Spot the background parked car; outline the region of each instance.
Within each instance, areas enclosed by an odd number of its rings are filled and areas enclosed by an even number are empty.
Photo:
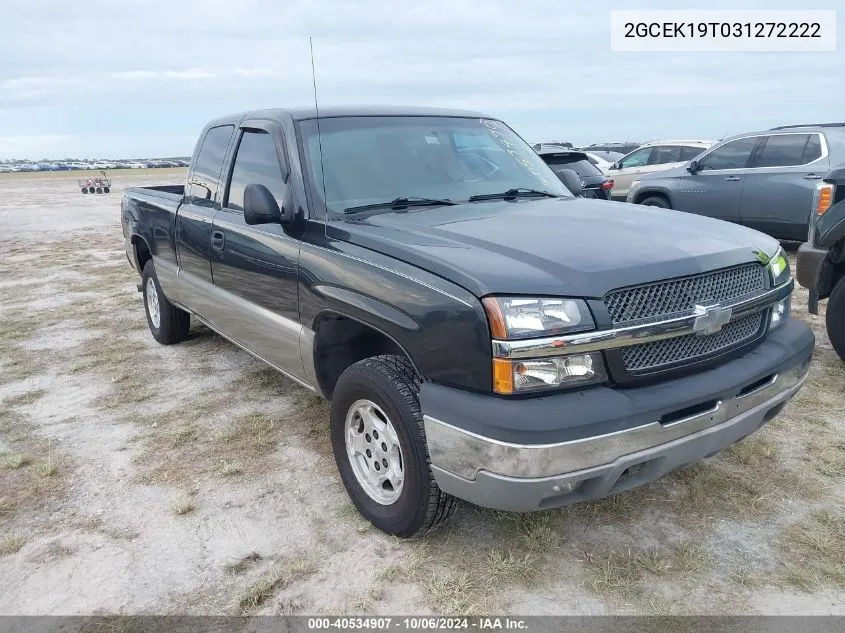
[[[582,197],[609,200],[613,182],[596,166],[589,160],[585,152],[558,146],[542,146],[537,152],[544,161],[561,180],[564,184],[568,184],[561,173],[565,170],[572,170],[578,175],[583,183]]]
[[[596,152],[607,152],[607,151],[619,153],[623,155],[628,154],[643,145],[639,142],[629,142],[609,143],[598,143],[578,148],[583,151]]]
[[[721,142],[683,167],[643,177],[631,186],[627,201],[671,208],[743,224],[783,240],[803,241],[807,238],[812,203],[818,184],[831,166],[845,162],[845,122],[813,125],[783,126],[760,132],[737,135]]]
[[[694,158],[717,141],[699,140],[669,140],[650,142],[645,144],[622,158],[612,165],[607,172],[614,180],[613,198],[621,200],[626,199],[631,183],[641,175],[677,167]]]
[[[614,152],[584,152],[590,162],[606,174],[614,163],[623,157],[622,155]]]

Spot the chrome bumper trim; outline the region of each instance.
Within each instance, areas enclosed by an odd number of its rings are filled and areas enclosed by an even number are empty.
[[[613,349],[687,335],[695,334],[695,322],[701,316],[695,313],[666,320],[606,330],[587,332],[563,336],[521,340],[509,340],[493,339],[493,356],[500,358],[521,359],[554,356],[570,353],[583,353]],[[791,278],[788,282],[757,295],[723,307],[731,309],[731,321],[770,307],[790,295],[793,289],[794,282]]]
[[[528,445],[503,442],[466,431],[441,420],[425,415],[424,424],[431,462],[433,466],[468,480],[474,480],[480,470],[511,477],[530,478],[553,476],[605,465],[626,455],[658,446],[720,425],[759,407],[772,407],[791,398],[807,379],[808,365],[800,365],[788,371],[775,375],[766,383],[749,392],[719,402],[706,411],[666,424],[656,421],[637,427],[608,434],[553,444]]]

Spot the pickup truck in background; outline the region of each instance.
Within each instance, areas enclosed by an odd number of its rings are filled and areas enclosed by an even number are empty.
[[[796,276],[800,285],[810,290],[809,313],[818,314],[818,300],[828,299],[825,321],[828,335],[834,349],[840,358],[845,362],[845,165],[830,170],[817,186],[813,202],[808,240],[800,246],[797,255]]]
[[[815,339],[807,326],[789,317],[793,282],[784,252],[775,240],[748,228],[690,214],[575,197],[528,144],[501,120],[474,112],[400,108],[339,108],[332,110],[262,110],[220,118],[208,124],[197,142],[185,185],[127,189],[121,206],[127,257],[140,276],[148,324],[157,342],[171,345],[187,338],[192,317],[331,402],[330,438],[341,479],[358,510],[379,529],[404,537],[420,535],[446,521],[460,498],[482,506],[514,511],[533,511],[609,496],[648,482],[727,447],[770,421],[805,382]]]

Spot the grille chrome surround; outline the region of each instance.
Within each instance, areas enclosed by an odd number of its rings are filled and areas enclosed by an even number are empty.
[[[764,323],[763,319],[768,311],[760,311],[731,321],[715,334],[704,336],[692,334],[625,347],[620,350],[622,359],[627,371],[634,374],[660,369],[665,369],[674,365],[690,363],[725,352],[750,342],[761,334]]]
[[[700,275],[611,291],[603,298],[614,325],[628,325],[636,322],[667,318],[693,311],[696,305],[724,304],[765,290],[767,286],[766,268],[757,262],[720,270]]]

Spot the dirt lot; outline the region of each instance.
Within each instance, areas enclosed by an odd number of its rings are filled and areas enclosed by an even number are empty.
[[[327,405],[204,328],[194,325],[189,342],[163,348],[149,336],[135,275],[125,259],[118,216],[121,187],[181,181],[181,171],[113,172],[115,187],[111,195],[80,195],[72,174],[0,175],[0,579],[0,614],[193,613],[360,613],[509,612],[529,614],[845,613],[845,366],[835,357],[823,329],[823,318],[806,315],[806,292],[797,290],[794,313],[813,327],[819,340],[808,384],[779,419],[734,449],[647,487],[600,502],[532,515],[500,513],[463,506],[449,527],[420,542],[404,542],[376,532],[355,513],[336,474],[327,434]]]

